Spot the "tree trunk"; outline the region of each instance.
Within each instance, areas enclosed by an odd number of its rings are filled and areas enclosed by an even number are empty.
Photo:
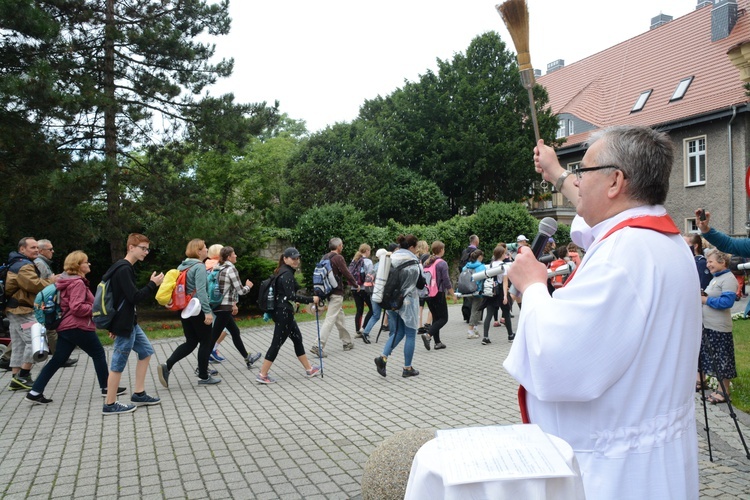
[[[105,186],[107,205],[107,215],[108,229],[106,233],[109,240],[111,257],[113,262],[122,258],[124,255],[119,213],[120,213],[120,196],[117,154],[117,139],[115,83],[115,52],[114,47],[116,32],[114,9],[114,0],[106,0],[104,49],[103,88],[106,99],[104,110],[104,132],[105,140],[104,151],[106,170]]]

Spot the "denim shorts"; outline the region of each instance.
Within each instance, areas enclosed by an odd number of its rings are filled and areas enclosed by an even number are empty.
[[[114,343],[114,348],[111,361],[111,371],[120,373],[124,371],[129,356],[131,351],[135,351],[138,355],[138,360],[144,360],[155,353],[150,342],[141,328],[136,324],[133,329],[132,334],[128,337],[116,336]]]

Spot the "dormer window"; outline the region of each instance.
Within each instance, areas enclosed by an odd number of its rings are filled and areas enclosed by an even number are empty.
[[[631,113],[636,112],[642,110],[651,94],[653,89],[649,89],[649,90],[642,92],[639,97],[635,104],[631,110]]]
[[[680,81],[671,98],[670,97],[670,102],[681,99],[683,98],[685,94],[693,80],[694,76],[691,76]]]

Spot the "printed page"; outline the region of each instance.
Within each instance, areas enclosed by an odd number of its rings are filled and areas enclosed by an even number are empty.
[[[536,424],[523,425],[494,426],[441,430],[437,431],[436,438],[443,462],[444,480],[445,485],[498,480],[511,480],[527,478],[541,478],[575,476],[554,444]]]

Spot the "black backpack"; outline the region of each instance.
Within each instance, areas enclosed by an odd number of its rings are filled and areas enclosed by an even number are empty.
[[[410,261],[398,267],[392,267],[384,287],[382,300],[380,304],[383,309],[388,310],[397,311],[402,307],[405,297],[402,292],[403,288],[404,273],[405,269],[418,264],[416,261]]]
[[[1,265],[0,266],[0,312],[4,311],[8,304],[9,297],[6,296],[5,291],[5,286],[7,278],[8,271],[10,267],[10,264],[6,263]]]
[[[276,283],[278,275],[273,275],[260,283],[257,304],[260,311],[264,313],[272,313],[275,309],[276,298],[277,294]]]

